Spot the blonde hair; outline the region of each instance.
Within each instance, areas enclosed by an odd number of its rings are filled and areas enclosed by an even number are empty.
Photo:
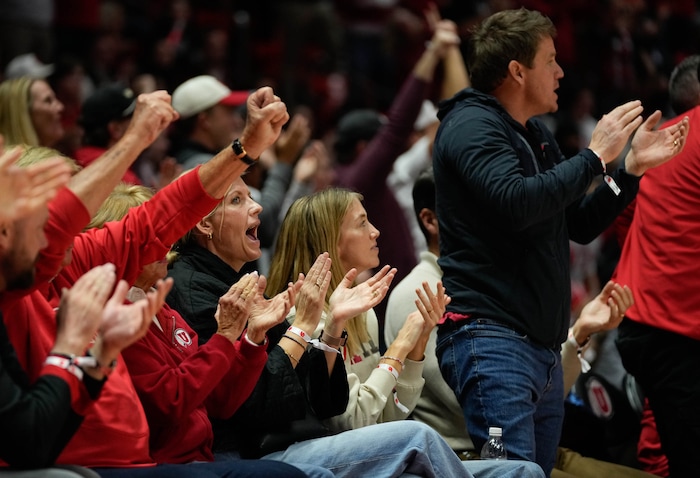
[[[30,113],[31,103],[31,87],[36,80],[28,77],[21,77],[0,82],[0,132],[3,136],[7,145],[25,144],[38,147],[39,143],[38,136],[31,119]]]
[[[174,263],[179,257],[179,250],[187,246],[194,245],[201,245],[196,238],[203,237],[203,235],[198,229],[196,224],[194,227],[189,230],[180,238],[173,245],[167,256],[168,263]],[[224,195],[214,208],[205,216],[200,220],[203,221],[209,219],[225,204],[226,199],[233,188],[235,181],[231,183]],[[219,232],[223,227],[225,217],[223,214],[219,226]],[[178,178],[182,176],[192,170],[192,168],[182,173]],[[248,172],[241,173],[241,178]]]
[[[179,259],[179,250],[188,246],[195,245],[199,245],[197,238],[202,236],[202,233],[198,230],[197,225],[195,225],[173,244],[170,251],[167,253],[166,258],[170,264]],[[211,218],[224,203],[230,190],[230,186],[229,189],[224,196],[214,208],[205,216],[199,221],[201,221]],[[223,227],[224,216],[222,216],[221,224],[220,227]]]
[[[62,158],[72,169],[72,174],[75,174],[83,168],[74,160],[66,156],[60,152],[50,147],[40,146],[16,145],[24,149],[20,157],[17,161],[17,165],[21,167],[25,167],[42,162],[51,158],[58,157]]]
[[[340,283],[347,272],[344,268],[338,255],[338,245],[343,219],[355,199],[362,201],[362,195],[345,189],[337,188],[329,188],[301,198],[294,202],[288,211],[282,224],[278,235],[268,280],[267,291],[268,295],[274,295],[286,289],[288,283],[295,281],[299,273],[307,273],[318,256],[324,252],[328,252],[332,261],[331,272],[331,281],[326,298],[326,309],[331,294]],[[361,353],[361,344],[370,340],[365,321],[365,314],[361,314],[347,321],[346,328],[348,333],[347,346],[351,353]]]
[[[139,206],[153,197],[154,191],[150,188],[143,186],[124,183],[119,183],[103,203],[86,227],[86,229],[103,227],[105,223],[113,221],[119,221],[126,215],[131,208]]]

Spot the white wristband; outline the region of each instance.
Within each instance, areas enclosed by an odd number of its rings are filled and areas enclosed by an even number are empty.
[[[52,365],[66,370],[75,376],[82,381],[84,373],[82,369],[72,360],[68,358],[60,356],[53,355],[49,355],[46,359],[44,363],[47,365]]]
[[[398,394],[395,388],[393,391],[393,399],[396,406],[400,410],[404,413],[408,414],[410,411],[406,406],[401,403],[398,397]]]
[[[383,363],[379,363],[377,367],[378,368],[383,369],[391,373],[397,382],[399,377],[399,373],[396,369],[396,368],[389,364]]]
[[[313,339],[308,342],[312,347],[328,352],[331,352],[340,354],[341,353],[339,348],[335,348],[330,346],[325,343],[322,342],[318,339]]]
[[[577,355],[579,359],[581,365],[581,369],[582,373],[586,373],[590,371],[591,367],[590,363],[584,358],[582,353],[583,349],[587,346],[590,340],[590,336],[588,336],[583,346],[580,346],[576,340],[572,330],[571,328],[567,339],[567,343],[572,346],[577,350]]]
[[[299,328],[294,326],[290,326],[286,331],[291,332],[301,337],[306,343],[310,343],[311,342],[311,338],[306,332]]]

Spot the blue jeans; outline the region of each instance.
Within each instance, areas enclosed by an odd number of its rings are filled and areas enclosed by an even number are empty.
[[[543,477],[542,470],[535,464],[529,463],[501,461],[461,462],[446,442],[430,426],[410,420],[406,420],[373,425],[348,431],[336,435],[295,443],[285,450],[266,455],[265,459],[280,460],[302,468],[300,463],[308,463],[328,469],[337,477],[354,478],[360,476],[370,476],[385,478],[413,475],[424,477],[458,478],[475,476],[479,478],[504,477]],[[483,474],[471,474],[471,466]]]
[[[548,477],[554,466],[564,416],[563,381],[560,352],[534,343],[526,336],[491,320],[479,319],[469,322],[441,325],[438,331],[438,339],[436,351],[443,377],[454,392],[463,410],[470,436],[478,450],[488,438],[488,427],[493,426],[501,427],[509,459],[534,461],[541,466]]]

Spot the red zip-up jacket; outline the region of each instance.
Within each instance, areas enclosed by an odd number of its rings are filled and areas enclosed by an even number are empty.
[[[196,333],[187,324],[178,312],[165,305],[151,325],[148,334],[141,340],[124,350],[122,354],[146,413],[151,433],[150,445],[153,458],[159,463],[186,463],[194,461],[212,461],[213,430],[209,417],[229,418],[249,396],[255,386],[267,360],[266,346],[254,346],[244,339],[232,343],[221,334],[214,334],[208,342],[199,347]],[[143,295],[143,290],[131,288],[130,298],[136,299],[133,295]]]

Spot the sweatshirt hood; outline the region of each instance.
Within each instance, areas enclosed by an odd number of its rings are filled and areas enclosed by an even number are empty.
[[[464,106],[471,104],[482,106],[485,104],[495,107],[500,110],[505,111],[500,103],[494,96],[483,93],[473,88],[469,87],[462,90],[457,93],[451,98],[439,102],[437,116],[442,121],[446,115],[450,113],[457,105]]]

